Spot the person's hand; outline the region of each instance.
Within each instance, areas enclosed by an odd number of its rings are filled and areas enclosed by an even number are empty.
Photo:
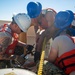
[[[28,68],[33,67],[37,64],[33,61],[28,63],[22,66],[25,68]]]
[[[41,56],[40,52],[36,51],[35,50],[34,57],[34,62],[36,62],[40,60],[40,56]]]
[[[32,52],[31,51],[33,50],[34,46],[32,45],[27,45],[27,47],[26,47],[28,51]]]

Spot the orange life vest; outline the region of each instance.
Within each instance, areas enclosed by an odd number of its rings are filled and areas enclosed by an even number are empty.
[[[0,32],[7,32],[12,35],[13,39],[14,37],[13,43],[9,45],[6,49],[5,53],[9,55],[9,56],[13,54],[14,54],[14,50],[18,42],[18,34],[14,33],[15,34],[12,34],[8,31],[5,30],[6,26],[7,28],[7,23],[6,25],[5,23],[1,31]]]
[[[57,58],[55,63],[59,68],[62,69],[67,75],[69,75],[71,72],[75,71],[75,49],[72,50],[61,55],[61,56]],[[72,38],[71,39],[73,40]],[[74,39],[75,40],[75,39]],[[74,42],[74,41],[73,42]]]
[[[13,43],[8,46],[5,53],[9,55],[9,56],[14,54],[14,50],[18,42],[18,39],[17,34],[14,33],[13,36],[14,38]]]

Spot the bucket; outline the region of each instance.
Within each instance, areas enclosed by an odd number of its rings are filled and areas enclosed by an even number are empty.
[[[13,68],[8,68],[4,69],[0,69],[0,75],[37,75],[35,73],[25,69],[21,69]]]

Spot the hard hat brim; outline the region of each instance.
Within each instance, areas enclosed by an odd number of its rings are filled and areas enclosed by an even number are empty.
[[[70,26],[70,25],[72,22],[74,18],[74,15],[72,11],[68,10],[65,11],[68,12],[69,12],[69,17],[67,22],[63,25],[60,24],[59,26],[55,21],[54,23],[55,27],[60,29],[65,28],[69,26]]]

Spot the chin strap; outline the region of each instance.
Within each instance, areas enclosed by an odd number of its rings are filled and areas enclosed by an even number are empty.
[[[45,37],[43,44],[42,51],[42,52],[40,60],[40,62],[38,70],[38,75],[42,75],[43,66],[44,60],[45,52],[44,48],[45,50],[46,39]]]

